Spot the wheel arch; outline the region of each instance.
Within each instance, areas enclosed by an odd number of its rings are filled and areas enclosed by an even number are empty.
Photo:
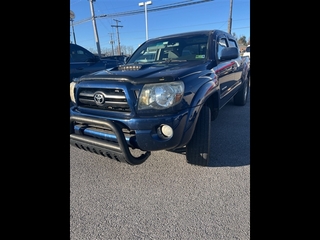
[[[199,114],[203,107],[203,106],[207,106],[210,108],[211,112],[211,121],[215,119],[217,116],[219,111],[220,97],[218,89],[219,89],[219,86],[215,85],[211,82],[208,82],[202,86],[194,97],[192,101],[191,107],[188,116],[188,120],[187,120],[184,132],[184,136],[182,137],[182,141],[179,145],[179,146],[183,146],[188,143],[191,139],[194,133],[198,120]]]
[[[215,120],[217,117],[219,112],[220,106],[220,96],[218,91],[216,91],[206,100],[205,105],[209,107],[211,111],[211,121]]]

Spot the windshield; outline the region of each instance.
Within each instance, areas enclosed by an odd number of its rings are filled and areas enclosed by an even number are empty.
[[[246,52],[250,52],[250,47],[249,45],[246,49]]]
[[[141,63],[177,61],[202,60],[206,58],[207,53],[206,52],[208,39],[208,35],[200,34],[199,35],[185,36],[173,38],[163,38],[148,42],[144,44],[133,54],[128,63]]]

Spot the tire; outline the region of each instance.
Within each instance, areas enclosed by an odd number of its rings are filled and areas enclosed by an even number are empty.
[[[195,130],[191,139],[186,146],[186,155],[187,163],[195,165],[208,166],[210,157],[210,140],[211,118],[211,109],[207,106],[203,106],[200,113],[196,126]]]
[[[248,96],[249,90],[249,82],[247,79],[244,83],[244,84],[241,89],[234,97],[234,104],[238,106],[244,106],[246,104]]]

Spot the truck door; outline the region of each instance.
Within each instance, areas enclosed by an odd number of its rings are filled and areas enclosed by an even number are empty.
[[[229,47],[229,45],[227,37],[223,34],[222,34],[217,37],[216,52],[217,66],[215,69],[216,73],[218,76],[219,81],[220,85],[220,96],[221,106],[223,106],[233,95],[234,90],[237,85],[237,79],[236,72],[238,72],[239,63],[237,59],[227,60],[222,60],[220,59],[221,53],[223,49]]]

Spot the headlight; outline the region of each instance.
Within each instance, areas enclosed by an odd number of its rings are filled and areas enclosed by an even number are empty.
[[[76,83],[77,82],[73,81],[70,83],[70,98],[73,103],[76,103],[74,90]]]
[[[144,85],[139,98],[138,110],[151,109],[165,109],[173,106],[179,103],[182,99],[184,92],[184,83],[179,81],[180,82],[169,82],[153,84],[148,84]]]

